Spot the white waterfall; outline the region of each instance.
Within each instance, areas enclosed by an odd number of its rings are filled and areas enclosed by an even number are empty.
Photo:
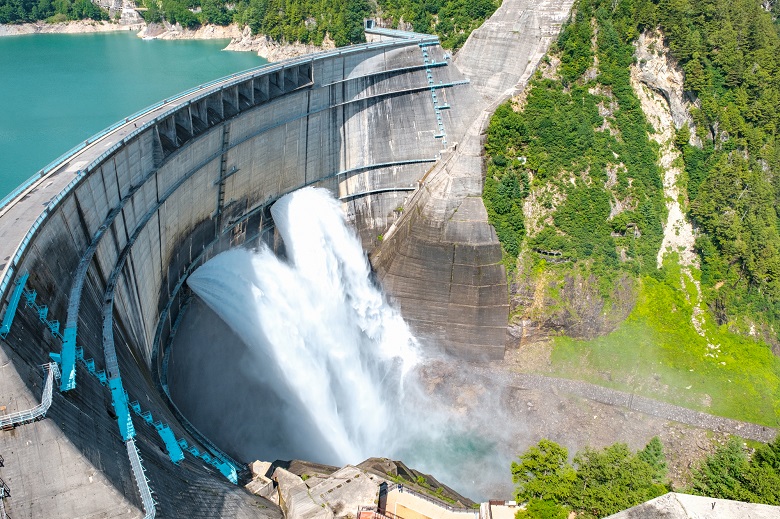
[[[287,259],[280,259],[265,246],[256,251],[234,249],[218,255],[198,269],[187,281],[193,291],[233,329],[251,351],[260,378],[273,388],[292,413],[304,413],[320,432],[322,439],[339,456],[338,463],[356,463],[386,451],[401,409],[404,375],[418,363],[417,344],[399,313],[388,305],[379,289],[371,282],[369,265],[357,237],[346,225],[338,202],[325,190],[306,188],[281,198],[272,208],[273,219],[284,241]]]

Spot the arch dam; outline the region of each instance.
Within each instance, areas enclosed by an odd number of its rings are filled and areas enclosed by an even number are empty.
[[[453,59],[432,36],[377,29],[367,30],[369,43],[272,64],[199,86],[132,115],[82,143],[31,178],[0,203],[0,418],[1,512],[16,519],[47,517],[281,517],[279,507],[239,487],[246,460],[234,461],[191,426],[166,396],[165,355],[187,298],[184,280],[197,266],[227,248],[259,241],[275,244],[270,205],[281,196],[303,186],[323,186],[338,196],[388,291],[423,341],[466,358],[501,358],[508,308],[500,249],[481,202],[481,137],[493,108],[523,85],[569,12],[571,0],[508,0]]]

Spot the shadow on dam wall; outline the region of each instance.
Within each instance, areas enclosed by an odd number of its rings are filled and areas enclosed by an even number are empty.
[[[447,138],[461,134],[480,108],[476,95],[431,36],[408,37],[311,56],[236,75],[203,88],[195,89],[129,118],[24,186],[18,197],[1,207],[2,254],[3,306],[7,309],[16,278],[29,272],[25,289],[36,292],[37,304],[48,306],[48,326],[22,300],[8,338],[2,343],[3,376],[0,386],[8,412],[30,408],[40,401],[43,378],[39,366],[64,347],[46,326],[68,336],[67,322],[78,324],[76,343],[99,371],[109,366],[109,351],[114,348],[126,397],[152,413],[155,421],[170,426],[175,437],[204,449],[202,440],[183,427],[159,388],[164,352],[187,295],[181,288],[188,273],[215,254],[255,238],[277,242],[268,213],[269,205],[283,194],[309,184],[327,188],[343,201],[348,217],[369,249],[400,214],[396,210],[440,153]],[[119,430],[111,395],[80,361],[76,364],[77,388],[55,394],[47,419],[0,433],[0,452],[6,457],[2,475],[14,494],[5,506],[12,517],[143,516],[144,511]],[[230,484],[210,465],[189,454],[176,466],[169,459],[159,430],[133,415],[137,443],[160,515],[202,517],[276,517],[281,514],[273,505]]]

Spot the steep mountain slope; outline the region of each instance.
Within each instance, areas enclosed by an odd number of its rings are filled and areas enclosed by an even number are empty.
[[[780,297],[776,279],[778,255],[778,146],[778,31],[769,9],[752,0],[703,2],[635,0],[582,0],[526,92],[496,110],[487,135],[488,162],[483,198],[502,245],[511,285],[510,331],[519,347],[550,338],[549,360],[535,370],[617,387],[718,414],[776,426],[780,415],[780,360],[769,349],[778,343],[776,326]]]

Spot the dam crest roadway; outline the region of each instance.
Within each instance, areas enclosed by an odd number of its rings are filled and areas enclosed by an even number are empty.
[[[45,385],[56,385],[44,419],[7,426],[0,434],[0,453],[4,456],[3,479],[13,495],[2,502],[11,517],[263,517],[280,517],[277,506],[235,485],[245,469],[187,423],[166,396],[165,355],[188,296],[182,288],[189,273],[216,254],[236,245],[276,242],[269,206],[283,195],[308,185],[327,188],[339,198],[388,292],[426,348],[446,343],[448,352],[469,359],[501,359],[508,311],[500,248],[481,201],[481,136],[496,105],[522,87],[570,11],[571,2],[507,0],[453,59],[433,36],[378,29],[367,29],[369,43],[303,57],[239,73],[186,91],[118,122],[51,163],[0,203],[0,285],[2,325],[0,393],[8,415],[40,406]]]

